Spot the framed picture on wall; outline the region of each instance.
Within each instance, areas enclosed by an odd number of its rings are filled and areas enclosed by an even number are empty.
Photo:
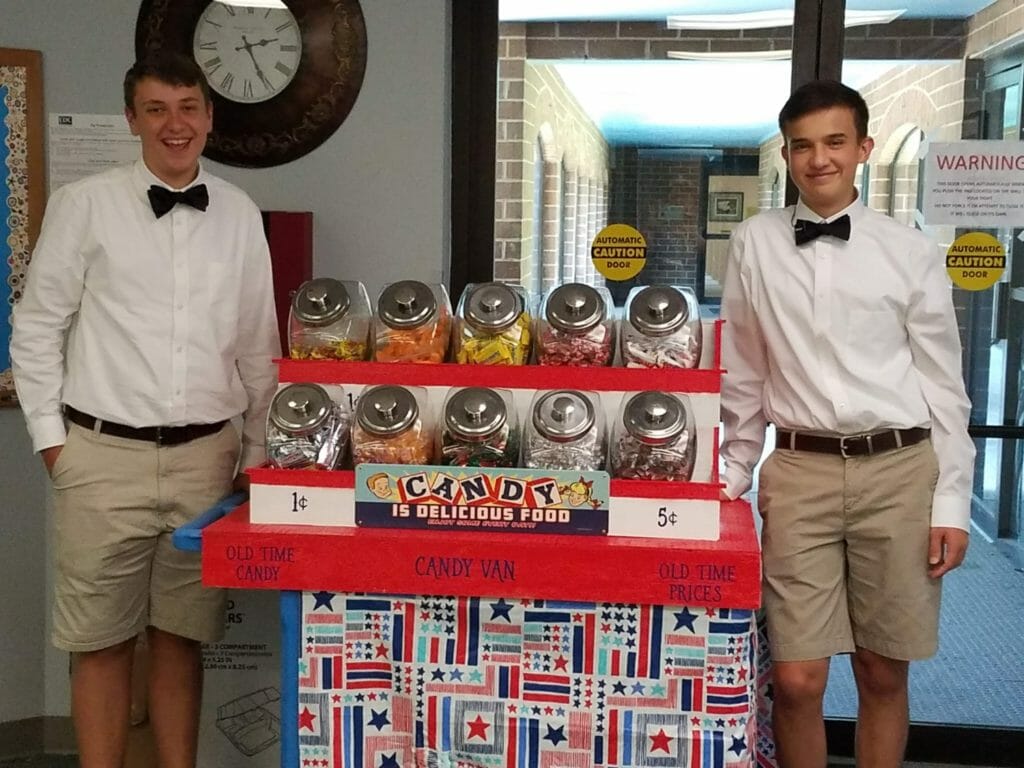
[[[31,251],[39,231],[44,207],[42,55],[39,51],[0,48],[0,292],[2,296],[0,324],[0,407],[16,405],[9,353],[11,310],[20,297]]]
[[[744,194],[740,192],[713,191],[709,193],[708,222],[742,222],[744,209]]]

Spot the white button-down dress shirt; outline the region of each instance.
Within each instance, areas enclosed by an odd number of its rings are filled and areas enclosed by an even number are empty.
[[[831,435],[855,435],[891,428],[930,427],[940,470],[932,508],[932,526],[969,527],[974,448],[966,430],[970,408],[962,380],[961,349],[948,278],[940,252],[926,236],[856,202],[830,219],[849,214],[852,232],[848,242],[827,235],[796,247],[793,230],[796,219],[822,220],[803,204],[762,213],[738,225],[731,238],[722,301],[723,332],[722,367],[723,455],[727,496],[734,498],[751,488],[753,469],[763,449],[766,421],[786,430]]]
[[[22,296],[15,310],[10,354],[16,387],[36,451],[63,443],[66,436],[61,410],[62,403],[101,419],[137,427],[212,423],[244,414],[242,467],[260,463],[264,457],[265,416],[277,382],[272,359],[281,353],[274,308],[270,258],[259,211],[244,191],[201,170],[194,184],[206,184],[211,202],[205,213],[180,203],[157,220],[146,197],[149,186],[160,183],[140,159],[134,165],[114,169],[62,187],[51,196]]]

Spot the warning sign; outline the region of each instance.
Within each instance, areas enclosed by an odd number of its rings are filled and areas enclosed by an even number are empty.
[[[597,271],[606,278],[613,281],[621,281],[633,278],[642,270],[646,262],[647,245],[643,236],[638,230],[627,224],[612,224],[607,226],[598,233],[591,246],[591,257]]]
[[[946,259],[947,272],[954,283],[963,289],[976,291],[990,288],[999,280],[1006,266],[1006,256],[1005,249],[1001,242],[991,235],[979,232],[971,232],[958,237],[947,250]]]

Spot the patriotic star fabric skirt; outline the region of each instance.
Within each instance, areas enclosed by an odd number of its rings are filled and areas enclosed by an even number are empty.
[[[302,592],[300,615],[295,617],[301,652],[293,661],[298,690],[296,764],[302,768],[415,768],[458,766],[469,768],[591,768],[595,766],[668,766],[688,768],[732,768],[775,765],[770,726],[767,644],[754,612],[748,610],[467,597],[383,596]]]

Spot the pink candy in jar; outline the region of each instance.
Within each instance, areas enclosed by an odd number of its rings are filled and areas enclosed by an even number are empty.
[[[537,345],[537,362],[542,365],[575,366],[605,366],[611,364],[614,352],[614,322],[610,313],[611,297],[606,288],[597,288],[581,283],[570,283],[552,289],[545,298],[538,322]]]

